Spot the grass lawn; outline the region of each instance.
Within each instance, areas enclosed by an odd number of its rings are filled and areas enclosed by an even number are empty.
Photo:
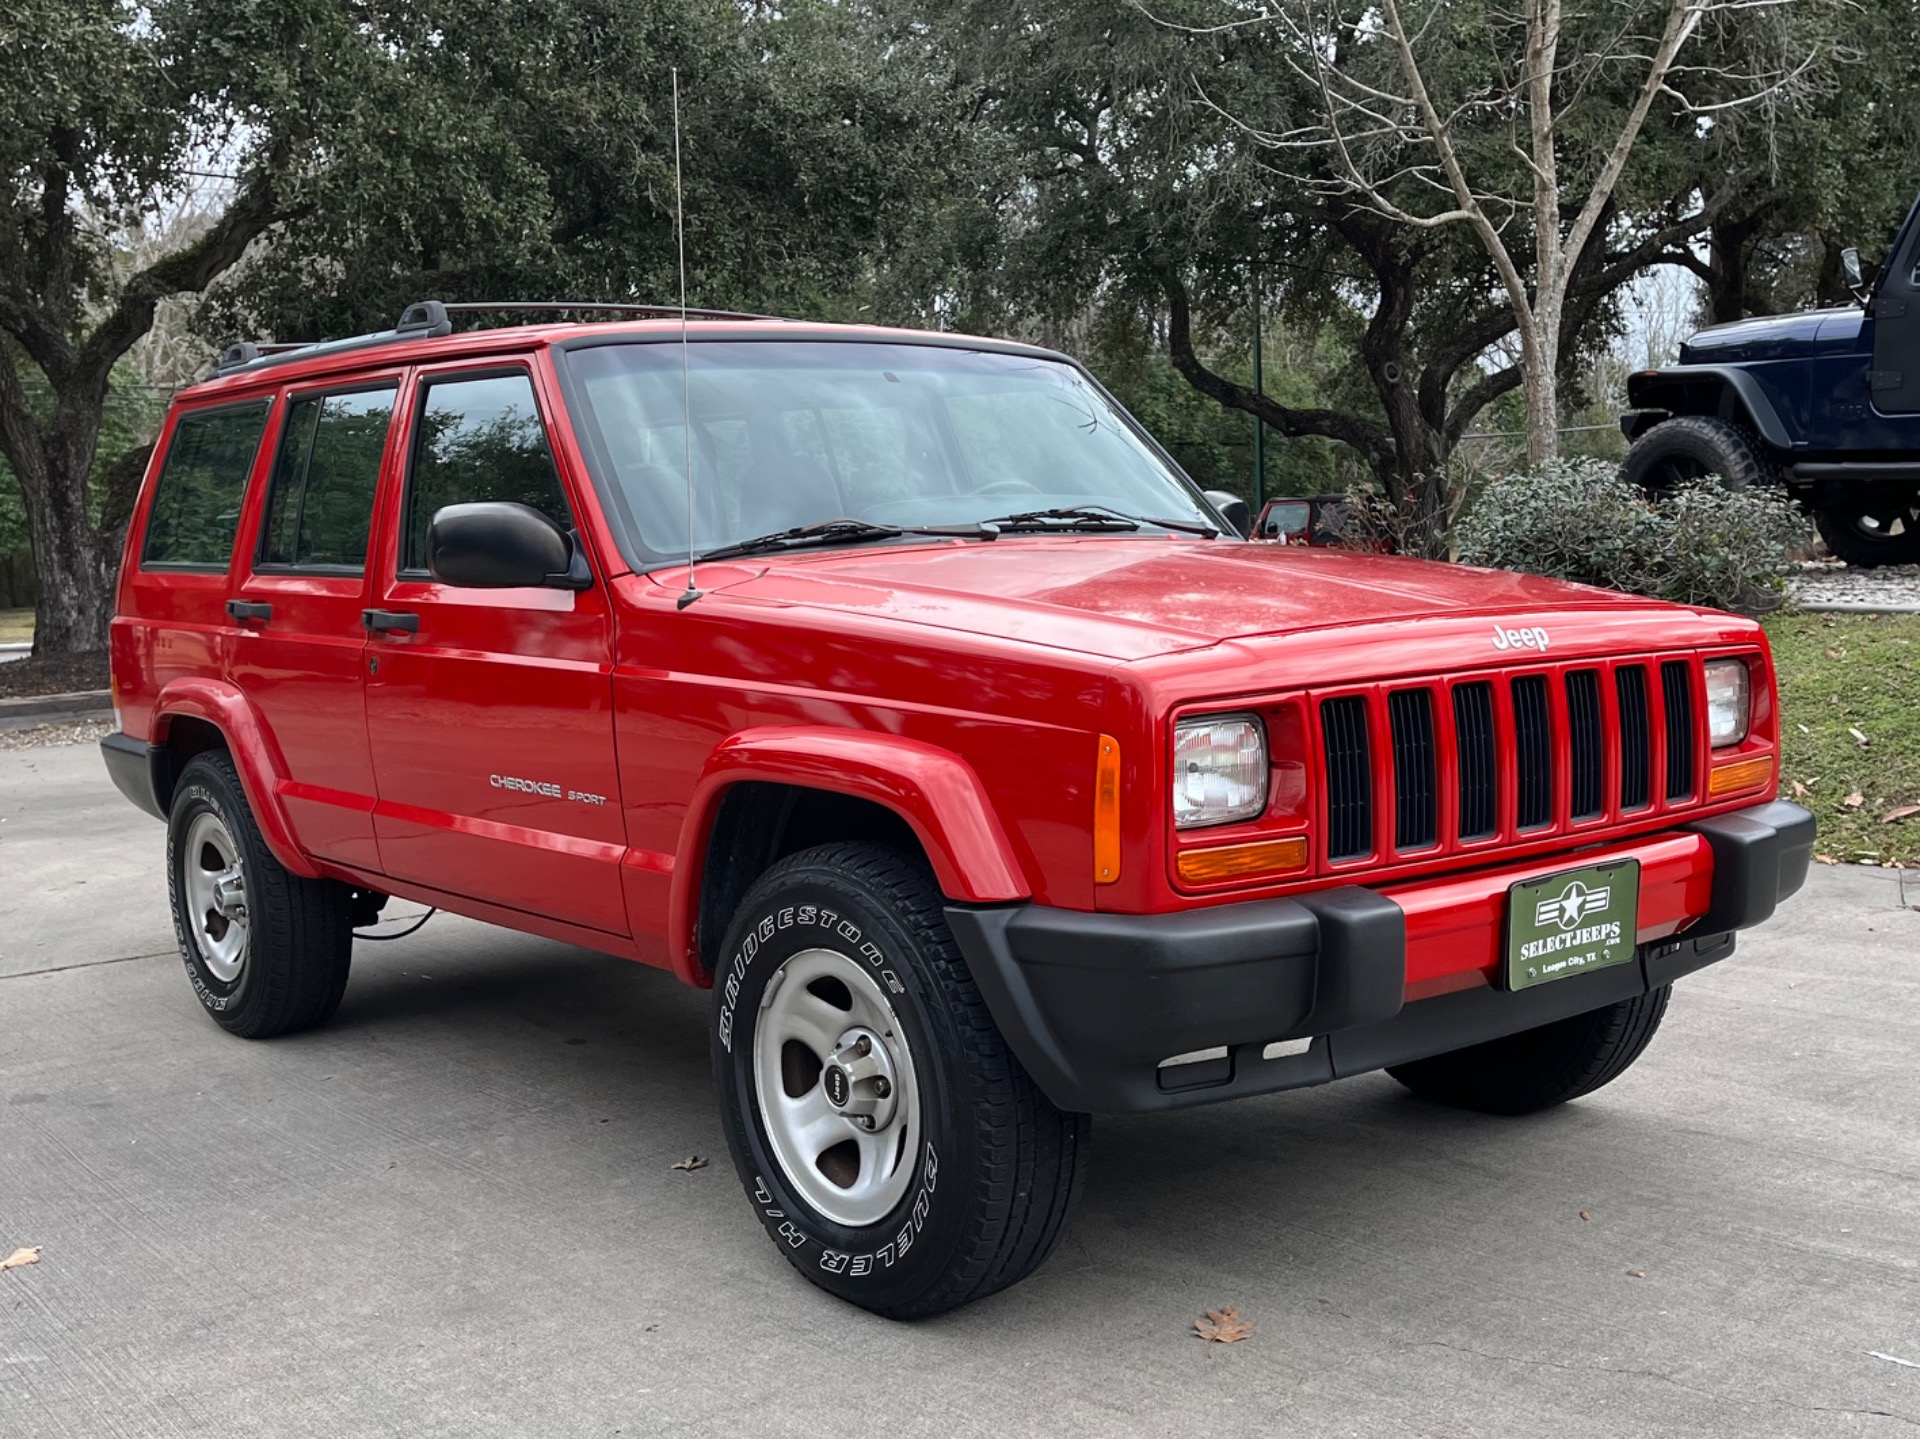
[[[1793,614],[1773,618],[1765,623],[1776,658],[1783,714],[1783,770],[1781,794],[1813,809],[1820,823],[1817,854],[1846,862],[1896,862],[1920,866],[1920,812],[1889,823],[1887,814],[1920,803],[1920,616]],[[1851,730],[1867,737],[1864,746]]]
[[[34,611],[30,608],[16,609],[0,609],[0,643],[31,642],[34,628]]]

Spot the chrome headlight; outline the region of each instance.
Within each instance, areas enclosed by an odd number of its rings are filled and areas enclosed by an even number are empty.
[[[1710,744],[1714,749],[1731,746],[1746,738],[1749,731],[1751,710],[1751,680],[1748,665],[1741,659],[1722,659],[1706,662],[1704,671]]]
[[[1176,827],[1186,829],[1256,818],[1266,809],[1269,772],[1264,728],[1257,718],[1247,715],[1204,716],[1180,721],[1175,726],[1172,801]]]

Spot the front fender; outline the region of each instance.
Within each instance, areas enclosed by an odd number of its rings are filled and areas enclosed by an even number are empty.
[[[1791,450],[1794,439],[1776,406],[1753,374],[1737,366],[1685,365],[1632,373],[1626,385],[1630,409],[1713,416],[1728,419],[1739,418],[1742,411],[1765,443],[1779,450]],[[1628,438],[1633,439],[1655,420],[1626,429]]]
[[[290,872],[304,878],[319,878],[320,872],[301,851],[281,800],[280,790],[287,773],[283,757],[256,712],[237,686],[223,680],[184,676],[166,683],[154,703],[150,740],[155,745],[166,745],[171,720],[185,716],[212,724],[225,739],[256,822],[271,853]]]
[[[965,759],[937,746],[897,736],[825,727],[782,726],[748,729],[731,736],[712,752],[704,767],[682,827],[668,904],[675,970],[691,982],[704,983],[694,935],[705,850],[722,797],[731,785],[751,781],[791,785],[838,793],[878,803],[902,818],[918,837],[944,895],[953,902],[995,905],[1029,898],[1032,892],[983,784]]]

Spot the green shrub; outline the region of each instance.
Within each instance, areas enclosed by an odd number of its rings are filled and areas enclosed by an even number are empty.
[[[1461,562],[1533,573],[1689,604],[1761,614],[1778,608],[1784,600],[1788,550],[1807,541],[1807,525],[1799,510],[1777,489],[1731,490],[1712,476],[1653,500],[1619,478],[1613,465],[1595,460],[1565,460],[1547,463],[1539,473],[1497,477],[1483,486],[1453,535]]]

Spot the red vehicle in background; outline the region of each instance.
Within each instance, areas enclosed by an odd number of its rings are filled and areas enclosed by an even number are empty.
[[[183,965],[205,1013],[236,1035],[261,1039],[325,1022],[346,990],[355,934],[391,895],[631,958],[712,991],[711,1059],[731,1150],[748,1203],[779,1251],[816,1285],[887,1316],[932,1315],[1020,1280],[1059,1242],[1085,1167],[1091,1115],[1185,1108],[1383,1069],[1423,1096],[1517,1115],[1584,1095],[1624,1071],[1652,1038],[1676,979],[1721,959],[1805,879],[1813,816],[1776,798],[1780,720],[1766,635],[1751,620],[1530,577],[1318,548],[1314,522],[1267,508],[1304,546],[1249,543],[1084,370],[1062,354],[986,339],[701,313],[452,332],[449,307],[421,304],[391,332],[271,354],[246,345],[173,403],[129,528],[111,637],[117,725],[102,747],[114,783],[167,826],[167,870]]]

